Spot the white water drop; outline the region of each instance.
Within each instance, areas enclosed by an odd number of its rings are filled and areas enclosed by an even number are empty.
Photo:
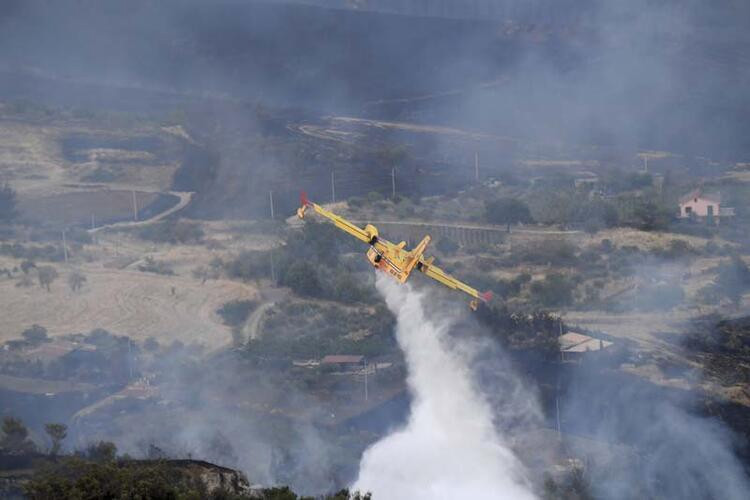
[[[466,357],[446,347],[446,334],[451,322],[426,317],[421,296],[408,286],[397,285],[385,277],[379,277],[377,285],[397,319],[396,336],[404,352],[409,372],[408,385],[413,397],[411,412],[406,426],[385,437],[366,450],[361,461],[359,476],[352,489],[372,492],[375,499],[401,500],[430,499],[505,499],[522,500],[535,498],[521,464],[495,429],[490,408],[475,386]]]

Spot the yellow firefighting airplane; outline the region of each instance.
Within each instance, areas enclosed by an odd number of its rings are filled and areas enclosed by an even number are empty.
[[[424,258],[424,252],[431,239],[428,234],[412,251],[405,250],[406,242],[396,244],[379,237],[377,228],[370,224],[362,228],[308,200],[305,193],[301,193],[301,207],[296,211],[299,218],[303,219],[308,208],[312,209],[317,213],[331,221],[334,225],[358,239],[370,245],[366,256],[374,267],[388,274],[401,283],[405,283],[414,268],[450,288],[462,291],[473,297],[470,303],[471,310],[476,310],[480,302],[488,302],[492,297],[492,291],[482,293],[449,275],[433,264],[434,257]]]

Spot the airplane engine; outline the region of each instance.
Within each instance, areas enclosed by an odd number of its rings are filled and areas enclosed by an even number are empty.
[[[379,235],[378,231],[376,227],[370,224],[367,224],[364,229],[370,239],[370,244],[373,244],[377,239]]]

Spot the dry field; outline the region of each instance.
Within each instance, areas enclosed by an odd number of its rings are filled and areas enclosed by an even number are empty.
[[[239,299],[257,299],[257,291],[251,286],[224,280],[211,280],[202,285],[197,279],[181,276],[165,276],[126,269],[106,269],[98,265],[85,265],[78,268],[88,279],[81,291],[73,292],[67,285],[68,269],[58,265],[59,278],[53,284],[49,293],[36,285],[27,288],[15,286],[16,280],[0,280],[0,307],[3,311],[4,324],[2,341],[18,337],[23,330],[33,324],[41,324],[53,335],[90,331],[95,328],[103,328],[116,334],[127,335],[137,340],[153,337],[165,345],[177,340],[187,344],[201,344],[209,348],[219,347],[232,341],[230,331],[215,314],[215,310],[227,301]]]
[[[144,125],[125,128],[105,128],[81,120],[51,121],[44,124],[0,117],[0,183],[8,182],[18,193],[21,218],[41,222],[72,224],[90,220],[92,212],[101,220],[128,216],[132,211],[131,189],[137,192],[139,207],[144,208],[155,198],[155,193],[167,191],[179,163],[174,151],[168,145],[185,138],[173,130]],[[158,154],[144,149],[154,148]]]
[[[35,223],[62,227],[72,224],[88,224],[93,214],[98,221],[117,219],[133,212],[133,193],[129,191],[118,191],[100,190],[95,191],[68,192],[42,197],[30,198],[26,197],[21,199],[17,207],[23,219]],[[149,192],[135,192],[136,203],[141,210],[157,199],[158,194]]]
[[[172,245],[145,242],[127,233],[106,231],[96,235],[97,244],[86,245],[68,264],[53,264],[60,276],[53,284],[49,293],[35,283],[30,287],[17,287],[18,278],[0,278],[0,308],[3,312],[4,327],[0,336],[0,342],[19,337],[22,331],[35,323],[44,326],[53,335],[90,331],[96,327],[139,340],[153,337],[165,345],[177,340],[187,344],[202,344],[211,351],[231,342],[231,333],[214,311],[225,303],[234,300],[261,300],[258,289],[252,285],[224,279],[202,282],[191,274],[198,266],[208,266],[212,259],[218,257],[226,260],[243,250],[268,248],[274,244],[274,238],[250,232],[252,225],[245,222],[222,221],[202,223],[207,239],[214,242],[213,250],[204,245]],[[163,275],[138,271],[138,266],[148,257],[168,264],[176,275]],[[88,278],[81,291],[74,292],[68,287],[67,277],[75,269]],[[11,269],[20,264],[20,260],[0,256],[0,266]]]

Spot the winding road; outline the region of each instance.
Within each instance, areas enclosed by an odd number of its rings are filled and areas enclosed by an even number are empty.
[[[192,199],[194,192],[189,192],[169,191],[165,192],[159,191],[145,191],[141,187],[138,191],[172,195],[179,198],[178,203],[164,211],[150,218],[139,221],[126,221],[103,225],[92,229],[87,230],[91,235],[103,230],[115,228],[124,228],[145,226],[159,221],[181,210],[187,206]]]

